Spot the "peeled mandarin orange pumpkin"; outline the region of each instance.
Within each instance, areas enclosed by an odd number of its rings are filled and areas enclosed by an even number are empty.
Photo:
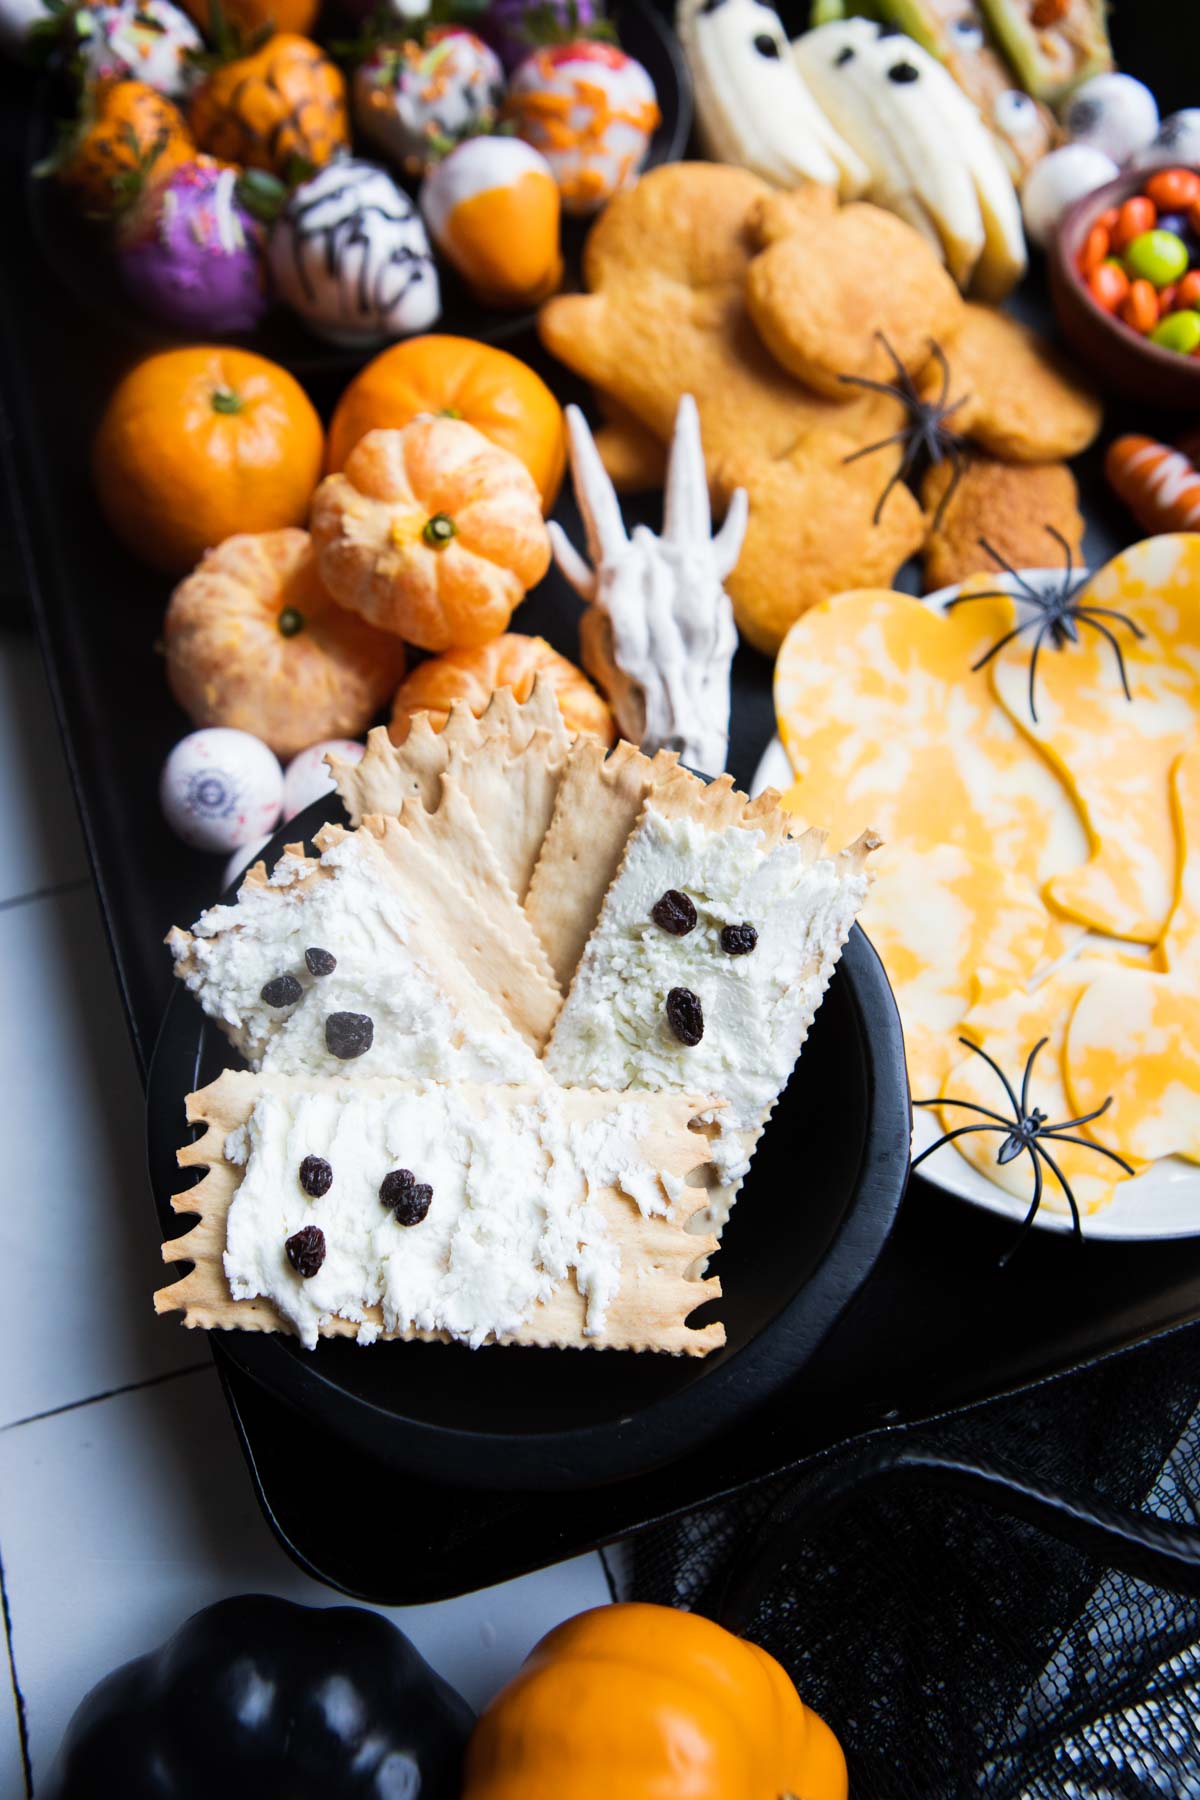
[[[505,351],[473,340],[431,333],[391,346],[363,368],[343,393],[329,426],[327,468],[331,473],[342,469],[351,450],[371,429],[403,427],[423,413],[461,418],[523,461],[537,483],[547,514],[557,498],[565,467],[565,437],[562,410],[550,389],[530,367]]]
[[[238,532],[259,532],[302,524],[322,466],[323,434],[319,418],[300,385],[286,370],[253,353],[216,346],[165,351],[142,360],[122,380],[110,399],[93,444],[93,475],[99,500],[115,532],[138,558],[170,574],[184,573],[207,548]]]
[[[610,708],[581,670],[540,638],[509,632],[474,650],[454,650],[420,663],[395,694],[390,731],[393,741],[402,742],[407,735],[411,714],[427,710],[434,730],[442,730],[454,701],[463,700],[477,717],[484,711],[494,690],[510,687],[519,703],[529,698],[536,675],[543,672],[550,680],[568,731],[587,732],[611,744],[617,735]]]
[[[550,563],[550,544],[534,479],[520,460],[459,419],[423,417],[402,429],[370,431],[349,455],[343,472],[326,477],[314,497],[310,521],[324,580],[336,602],[429,651],[482,645],[502,632],[526,591],[544,576]]]
[[[366,729],[405,670],[403,643],[334,605],[322,584],[309,533],[291,528],[262,534],[236,534],[205,554],[197,568],[176,588],[167,611],[164,632],[169,686],[196,726],[231,726],[259,737],[283,760],[324,739],[357,736]]]

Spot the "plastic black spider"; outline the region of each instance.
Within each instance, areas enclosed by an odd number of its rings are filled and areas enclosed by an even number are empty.
[[[948,461],[952,469],[951,479],[934,515],[933,528],[938,529],[950,500],[964,473],[963,440],[944,423],[964,404],[965,396],[947,406],[951,378],[948,362],[940,346],[931,339],[929,348],[941,371],[941,388],[936,400],[922,400],[910,374],[882,332],[874,334],[894,364],[896,381],[888,383],[848,374],[839,375],[839,381],[889,395],[901,402],[908,414],[907,422],[899,431],[843,458],[847,464],[897,443],[905,445],[900,463],[884,488],[873,513],[873,523],[878,526],[887,500],[895,486],[929,467]]]
[[[1035,612],[996,642],[971,668],[978,672],[1015,638],[1032,629],[1036,630],[1029,670],[1029,705],[1032,722],[1036,723],[1035,682],[1039,653],[1047,637],[1056,650],[1079,641],[1079,624],[1086,624],[1103,636],[1113,648],[1126,700],[1132,700],[1122,649],[1114,632],[1103,621],[1108,618],[1128,628],[1136,639],[1144,639],[1147,633],[1125,614],[1104,607],[1077,604],[1075,597],[1090,579],[1086,572],[1076,577],[1070,545],[1056,527],[1044,527],[1061,548],[1067,558],[1060,588],[1048,593],[1034,586],[983,538],[978,539],[981,548],[1015,581],[1018,592],[1015,596],[1001,589],[962,595],[946,602],[946,612],[957,606],[991,598],[1017,598],[1033,605]]]
[[[1030,1052],[1024,1069],[1019,1097],[996,1061],[981,1047],[962,1036],[958,1041],[989,1064],[1001,1083],[1014,1112],[1011,1118],[969,1101],[944,1098],[912,1102],[919,1107],[960,1107],[982,1115],[988,1122],[961,1126],[946,1133],[911,1162],[913,1172],[935,1151],[966,1134],[994,1131],[1006,1134],[997,1154],[997,1164],[1005,1165],[1027,1150],[1033,1163],[1034,1189],[1031,1204],[1013,1244],[1000,1263],[1002,1268],[1010,1261],[1031,1227],[1042,1200],[1044,1188],[1043,1162],[1051,1169],[1069,1205],[1076,1242],[1082,1244],[1081,1221],[1077,1203],[1065,1175],[1045,1145],[1047,1140],[1078,1145],[1116,1162],[1130,1176],[1136,1172],[1121,1156],[1090,1140],[1073,1134],[1071,1128],[1092,1122],[1106,1112],[1112,1103],[1111,1095],[1092,1113],[1051,1125],[1041,1108],[1028,1109],[1028,1097],[1034,1061],[1049,1038],[1042,1037]]]

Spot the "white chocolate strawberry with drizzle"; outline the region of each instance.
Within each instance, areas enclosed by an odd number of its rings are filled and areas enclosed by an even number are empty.
[[[544,46],[534,51],[516,70],[510,86],[507,110],[521,137],[544,154],[560,187],[564,209],[574,215],[594,212],[635,177],[645,159],[652,134],[661,117],[653,83],[643,66],[613,44],[584,39],[566,44]]]

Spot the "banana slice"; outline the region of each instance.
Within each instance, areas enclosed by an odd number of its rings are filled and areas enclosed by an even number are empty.
[[[843,82],[855,89],[880,122],[905,184],[916,193],[937,226],[947,267],[961,288],[966,289],[985,244],[984,226],[971,175],[939,112],[916,90],[925,86],[917,60],[923,54],[912,40],[896,35],[883,36],[877,27],[871,36],[862,38],[851,54],[839,63],[836,70]]]
[[[828,24],[806,34],[793,45],[793,57],[820,104],[867,162],[872,177],[867,196],[927,231],[931,220],[946,264],[962,288],[970,286],[987,299],[1000,299],[1024,273],[1026,256],[1018,199],[1000,153],[976,110],[938,60],[911,39],[882,30],[871,20],[856,18]]]
[[[862,61],[893,86],[892,103],[908,131],[911,145],[924,156],[924,145],[946,144],[972,188],[985,235],[971,283],[972,291],[981,298],[995,302],[1004,297],[1026,272],[1027,257],[1018,196],[998,149],[976,109],[944,66],[913,41],[884,36],[862,49]],[[937,214],[937,205],[929,189],[915,183],[930,210]],[[927,138],[919,139],[916,132],[935,120]]]
[[[676,27],[693,77],[698,133],[704,154],[715,160],[742,166],[771,182],[790,187],[806,179],[836,187],[844,200],[858,196],[868,184],[868,171],[859,155],[841,136],[808,91],[795,66],[777,13],[759,0],[679,0]]]
[[[942,239],[935,222],[898,163],[891,137],[882,118],[855,81],[848,79],[846,72],[863,49],[878,38],[878,25],[857,17],[830,23],[805,34],[792,44],[792,59],[807,87],[838,133],[855,151],[867,170],[866,197],[906,219],[942,254]]]

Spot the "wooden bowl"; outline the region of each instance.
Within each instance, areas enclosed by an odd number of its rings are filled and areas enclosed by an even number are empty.
[[[1065,214],[1049,252],[1048,267],[1051,295],[1061,331],[1069,348],[1105,388],[1150,406],[1200,411],[1200,359],[1153,345],[1096,304],[1078,271],[1078,258],[1091,227],[1105,210],[1140,192],[1151,170],[1129,170],[1075,203]]]

